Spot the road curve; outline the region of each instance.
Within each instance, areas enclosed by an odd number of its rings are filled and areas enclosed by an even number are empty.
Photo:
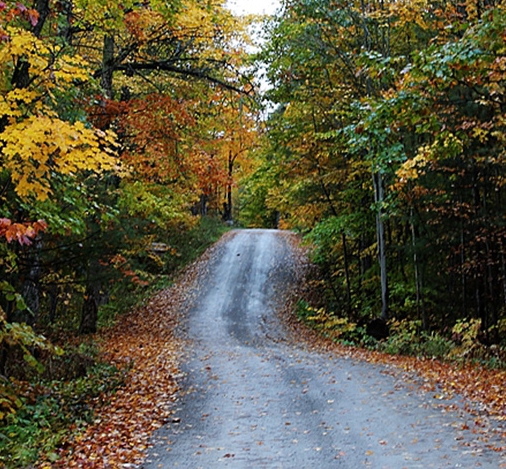
[[[390,374],[381,366],[337,357],[305,348],[288,340],[275,312],[284,299],[297,266],[293,262],[290,234],[273,230],[243,230],[234,232],[219,243],[193,291],[192,306],[183,326],[189,342],[184,369],[186,376],[183,386],[186,390],[179,399],[173,421],[157,433],[143,468],[249,468],[336,468],[359,469],[472,468],[499,469],[505,462],[500,454],[488,449],[484,437],[464,429],[472,425],[471,417],[437,408],[433,394],[424,394]]]

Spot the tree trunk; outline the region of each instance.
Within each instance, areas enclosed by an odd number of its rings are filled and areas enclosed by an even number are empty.
[[[200,197],[199,208],[199,212],[201,216],[206,216],[207,214],[207,205],[208,197],[204,194],[203,193]]]
[[[98,302],[97,298],[98,294],[97,289],[93,285],[89,285],[86,290],[84,298],[84,303],[82,308],[81,321],[79,329],[79,333],[84,334],[95,333],[97,329],[98,313]]]
[[[11,80],[12,85],[17,88],[26,88],[30,83],[30,76],[29,71],[30,65],[22,58],[16,63]],[[49,0],[35,0],[34,7],[39,15],[36,25],[32,29],[33,34],[37,37],[40,37],[45,22],[50,12],[49,4]]]
[[[462,314],[466,315],[465,314],[467,307],[467,282],[465,270],[466,253],[465,246],[465,240],[464,227],[461,221],[460,232],[460,255],[461,287],[461,308]]]
[[[49,320],[51,324],[54,324],[56,318],[56,314],[58,306],[59,300],[59,290],[57,285],[54,285],[50,288],[49,293],[49,298],[50,302],[49,311]]]
[[[347,310],[348,317],[351,317],[352,311],[351,288],[350,282],[349,259],[346,234],[345,235],[344,229],[341,233],[342,237],[343,250],[345,274],[346,286]]]
[[[423,300],[422,291],[423,286],[421,274],[419,270],[419,266],[417,250],[416,241],[416,234],[413,217],[413,211],[411,208],[411,228],[412,242],[413,252],[414,274],[415,278],[416,300],[417,314],[422,323],[423,330],[427,330],[428,328],[426,313]]]
[[[380,318],[385,321],[388,319],[389,305],[389,294],[386,257],[386,244],[384,224],[382,218],[383,211],[381,206],[384,200],[384,196],[383,179],[380,171],[373,173],[373,180],[375,199],[376,204],[378,205],[376,217],[376,221],[378,249],[381,283],[381,296],[382,306]]]
[[[36,37],[40,37],[43,28],[46,20],[50,13],[49,0],[36,0],[34,3],[34,7],[37,11],[39,15],[38,20],[36,24],[33,28],[33,32]]]
[[[115,44],[114,37],[108,35],[104,37],[103,54],[102,63],[101,86],[104,92],[104,96],[108,99],[112,99],[113,95],[113,81],[114,59],[114,50]]]
[[[230,150],[228,157],[228,180],[226,190],[226,194],[227,200],[224,206],[223,220],[227,221],[233,221],[232,190],[232,182],[234,159]]]
[[[100,296],[100,290],[101,286],[99,278],[100,268],[100,263],[96,260],[91,260],[88,271],[86,289],[84,297],[84,301],[82,309],[81,320],[79,329],[79,333],[84,334],[95,333],[97,329],[98,313],[98,308]]]
[[[32,326],[37,322],[40,306],[40,286],[39,284],[41,275],[40,256],[40,251],[42,247],[42,241],[40,237],[37,237],[32,247],[27,247],[22,251],[25,255],[21,258],[22,264],[25,266],[21,273],[23,280],[21,287],[21,295],[23,298],[27,309],[21,310],[14,306],[7,308],[7,316],[9,322],[25,323]]]
[[[38,237],[33,246],[33,256],[27,259],[29,266],[23,285],[22,295],[29,310],[22,315],[26,318],[24,322],[32,326],[37,322],[39,316],[40,304],[40,284],[39,286],[41,272],[40,261],[40,251],[42,248],[42,240]]]

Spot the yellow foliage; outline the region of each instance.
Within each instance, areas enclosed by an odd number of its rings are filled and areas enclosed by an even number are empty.
[[[3,145],[3,167],[10,171],[12,181],[15,185],[15,189],[20,197],[34,196],[40,200],[45,200],[51,192],[50,185],[51,171],[56,171],[62,174],[69,175],[85,170],[98,172],[114,169],[116,161],[112,154],[102,150],[101,146],[110,147],[114,140],[113,135],[86,128],[81,122],[71,123],[47,116],[32,116],[19,122],[15,122],[7,126],[0,136],[0,141]]]
[[[399,1],[391,2],[389,5],[390,14],[396,18],[395,24],[402,26],[411,23],[417,24],[420,28],[425,30],[430,27],[424,19],[424,13],[428,13],[429,6],[427,0],[401,0]]]
[[[190,29],[201,30],[204,28],[213,28],[216,23],[213,21],[213,17],[217,11],[222,10],[223,3],[222,1],[210,0],[204,3],[197,0],[186,0],[180,12],[177,16],[177,23],[181,29],[186,30]]]
[[[466,12],[469,20],[472,21],[477,19],[479,15],[478,14],[478,2],[475,0],[466,0],[465,3]]]
[[[351,321],[347,318],[339,317],[333,313],[327,311],[323,308],[318,308],[308,307],[307,310],[308,315],[306,319],[309,323],[313,325],[316,329],[324,331],[325,335],[335,340],[340,339],[343,335],[354,332],[358,328],[357,324]]]
[[[50,182],[53,172],[69,175],[83,171],[92,171],[97,172],[114,169],[116,163],[113,150],[114,144],[114,136],[85,126],[82,122],[71,123],[60,119],[51,106],[52,90],[63,91],[67,88],[73,87],[76,80],[85,81],[89,80],[89,74],[84,59],[78,56],[71,57],[62,53],[58,46],[52,50],[30,32],[21,28],[9,26],[6,29],[10,39],[0,44],[0,115],[5,116],[7,121],[0,135],[2,150],[0,157],[0,165],[9,172],[16,192],[21,197],[35,197],[40,200],[46,199],[52,191]],[[14,88],[11,79],[13,71],[21,60],[29,64],[30,84],[25,88]]]
[[[53,65],[52,74],[57,84],[62,82],[69,83],[76,81],[88,81],[90,77],[86,67],[88,64],[82,57],[78,56],[71,57],[65,55]]]
[[[427,161],[427,156],[425,151],[422,151],[427,148],[422,146],[421,152],[413,158],[408,160],[403,163],[396,173],[397,177],[402,181],[417,179],[422,168],[426,165]]]
[[[161,27],[165,22],[164,16],[155,11],[143,9],[144,10],[133,11],[125,16],[125,24],[130,33],[140,41],[147,40],[150,32],[156,32],[157,34]]]
[[[108,0],[76,0],[74,3],[74,12],[83,22],[99,26],[95,32],[95,34],[106,31],[115,32],[122,26],[124,12],[133,8],[140,3],[130,0],[124,0],[120,2]]]
[[[39,71],[48,63],[44,58],[49,52],[48,48],[44,45],[42,41],[35,37],[31,32],[24,29],[12,26],[8,26],[5,30],[9,37],[9,41],[3,41],[0,50],[0,62],[3,66],[8,61],[22,56],[30,59],[30,65],[34,67],[40,66]]]
[[[30,31],[20,28],[9,26],[6,31],[10,39],[0,43],[0,63],[2,72],[10,70],[21,60],[26,61],[30,67],[30,74],[38,78],[37,85],[45,90],[49,90],[53,88],[63,86],[67,83],[71,83],[77,80],[86,81],[90,78],[86,61],[80,56],[70,56],[62,53],[61,48],[56,46],[52,49],[46,46],[43,41],[34,36]],[[27,95],[33,97],[34,91],[29,89],[19,90],[10,90],[10,93],[18,94],[11,96],[12,101],[22,99],[26,102]],[[10,77],[6,77],[5,82],[1,83],[3,97],[10,86]]]
[[[237,47],[236,54],[237,58],[241,57],[240,50],[240,43],[244,43],[246,25],[243,20],[234,17],[230,11],[223,6],[224,2],[220,0],[211,0],[204,2],[197,0],[185,0],[180,12],[176,15],[175,20],[176,27],[174,33],[183,41],[191,40],[193,46],[201,48],[198,55],[202,59],[209,59],[222,60],[225,53],[229,53],[228,60],[233,61],[234,56],[229,48]],[[219,37],[219,42],[214,39]]]
[[[490,131],[481,127],[475,127],[472,131],[471,133],[474,138],[478,138],[479,139],[481,143],[486,143],[489,139],[489,137]]]

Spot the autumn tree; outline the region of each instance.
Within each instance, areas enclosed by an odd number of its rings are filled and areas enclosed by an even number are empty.
[[[27,321],[34,325],[55,321],[82,302],[81,318],[66,318],[68,327],[79,327],[82,333],[96,331],[98,305],[111,295],[111,280],[120,276],[137,285],[146,284],[163,267],[164,259],[150,250],[151,244],[162,241],[166,261],[179,255],[175,246],[198,221],[194,209],[203,196],[220,194],[213,207],[217,212],[224,202],[229,206],[239,160],[246,157],[250,131],[254,133],[254,121],[250,112],[252,85],[241,65],[245,57],[243,46],[246,36],[244,24],[225,9],[222,2],[136,3],[78,1],[59,3],[40,1],[32,9],[10,2],[0,5],[2,62],[0,81],[2,89],[0,139],[2,214],[8,224],[5,237],[22,243],[4,243],[5,257],[0,276],[4,283],[2,305],[9,320]],[[20,309],[12,299],[11,288],[23,296],[27,309]],[[227,127],[236,123],[237,136]]]
[[[14,7],[3,6],[3,38],[0,48],[2,63],[1,83],[2,91],[0,132],[2,171],[2,204],[3,214],[15,223],[28,223],[44,216],[44,212],[55,200],[63,198],[64,186],[78,183],[92,173],[98,175],[114,170],[116,165],[113,135],[88,126],[84,115],[77,113],[71,115],[65,111],[77,82],[85,83],[91,79],[85,60],[78,56],[66,54],[60,44],[44,41],[41,36],[47,15],[43,4],[39,5],[42,10],[29,10],[19,4]],[[38,303],[38,293],[35,287],[39,280],[40,270],[38,266],[41,241],[36,239],[31,249],[25,248],[20,258],[25,274],[21,278],[28,306],[37,315]],[[57,231],[66,216],[53,212],[50,216],[55,220],[46,220],[50,231]],[[67,204],[74,200],[67,193]],[[78,227],[66,225],[71,231]],[[11,307],[5,304],[8,315]],[[17,268],[18,262],[13,261]]]

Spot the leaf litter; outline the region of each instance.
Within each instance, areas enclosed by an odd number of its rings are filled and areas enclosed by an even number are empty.
[[[495,443],[490,443],[489,450],[506,453],[506,370],[489,368],[472,363],[447,362],[435,359],[410,356],[392,355],[386,353],[337,343],[320,335],[298,319],[294,313],[296,301],[304,296],[310,287],[301,274],[295,283],[292,298],[280,312],[281,321],[287,326],[291,340],[317,350],[324,351],[340,357],[359,360],[384,365],[387,373],[399,377],[403,387],[414,384],[419,391],[432,394],[436,406],[445,411],[463,411],[473,419],[473,425],[462,424],[462,429],[480,434],[485,442],[495,434]],[[310,267],[307,254],[307,248],[301,245],[299,238],[291,236],[290,239],[294,253],[294,259],[300,272],[307,272]],[[462,397],[462,403],[458,406],[452,398],[458,396]]]

